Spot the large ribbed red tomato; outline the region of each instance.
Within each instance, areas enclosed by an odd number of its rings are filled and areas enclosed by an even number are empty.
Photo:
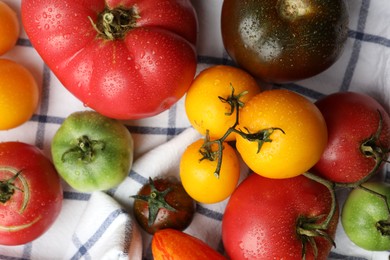
[[[197,35],[197,17],[194,9],[189,0],[123,0],[22,0],[22,22],[32,44],[64,86],[87,106],[106,116],[121,119],[132,119],[153,116],[167,109],[183,96],[195,76],[197,63],[195,46]]]

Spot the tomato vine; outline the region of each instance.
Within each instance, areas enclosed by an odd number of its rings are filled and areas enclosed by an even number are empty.
[[[297,220],[296,231],[302,242],[302,257],[304,260],[308,245],[310,245],[316,257],[318,253],[315,237],[322,237],[328,240],[331,244],[335,246],[334,240],[327,232],[331,222],[337,212],[337,203],[336,192],[337,188],[359,188],[377,195],[385,202],[389,213],[389,218],[377,223],[377,227],[379,231],[386,235],[390,234],[390,209],[387,203],[387,198],[381,194],[367,188],[362,185],[364,183],[377,173],[383,162],[387,162],[386,159],[389,153],[389,148],[383,147],[379,141],[383,126],[383,119],[380,111],[378,111],[379,115],[379,123],[375,133],[361,143],[360,148],[361,153],[367,158],[371,158],[375,161],[375,165],[365,177],[357,181],[348,183],[338,182],[327,179],[309,171],[302,173],[305,177],[323,185],[329,190],[331,198],[331,206],[328,214],[319,216],[309,217],[302,217]],[[286,134],[282,128],[274,127],[267,128],[253,133],[246,128],[242,129],[239,128],[239,111],[245,104],[239,99],[247,93],[244,92],[235,95],[234,87],[230,83],[231,91],[230,97],[218,97],[221,102],[229,104],[230,108],[229,112],[225,113],[228,117],[235,113],[235,122],[220,139],[210,140],[207,130],[203,145],[199,151],[203,156],[201,160],[207,159],[212,161],[219,160],[214,174],[218,179],[222,162],[223,143],[231,133],[237,134],[249,141],[258,143],[257,153],[259,153],[264,143],[268,142],[272,142],[272,135],[276,130]],[[218,150],[212,150],[213,144],[218,144]]]

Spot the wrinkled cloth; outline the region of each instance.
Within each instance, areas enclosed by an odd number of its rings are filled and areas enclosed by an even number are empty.
[[[133,166],[124,182],[114,189],[105,192],[83,193],[75,191],[63,182],[64,192],[63,208],[58,218],[50,229],[37,240],[22,246],[0,246],[0,259],[132,259],[152,259],[151,246],[151,236],[141,230],[134,219],[132,211],[133,200],[129,197],[135,194],[150,177],[171,175],[178,177],[180,156],[189,144],[201,137],[190,125],[185,113],[183,98],[169,110],[159,115],[141,120],[131,120],[124,122],[132,134],[135,145]],[[347,90],[367,93],[375,98],[389,111],[390,103],[390,0],[347,0],[350,17],[348,39],[342,56],[332,67],[317,76],[301,81],[276,86],[296,91],[314,101],[330,93]],[[43,89],[39,108],[30,120],[21,126],[7,131],[0,131],[0,141],[19,141],[35,145],[43,150],[46,156],[51,158],[50,151],[51,139],[65,118],[71,113],[88,109],[65,89],[35,51],[23,29],[17,47],[1,57],[15,60],[30,69]],[[192,0],[199,18],[198,63],[197,73],[210,66],[221,64],[233,64],[223,47],[220,31],[220,12],[223,0]],[[185,232],[197,237],[224,254],[221,238],[221,221],[227,200],[219,203],[207,205],[198,203],[194,220]],[[332,249],[329,259],[389,259],[389,252],[370,252],[359,248],[349,241],[340,224],[336,236],[336,248]],[[20,18],[20,0],[3,0],[18,12]],[[384,168],[381,176],[384,181],[389,180],[390,168],[388,163]],[[246,165],[241,166],[241,180],[246,177],[249,171]],[[340,191],[338,198],[341,206],[347,192]]]

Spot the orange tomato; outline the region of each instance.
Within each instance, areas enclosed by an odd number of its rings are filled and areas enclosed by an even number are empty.
[[[0,55],[3,55],[14,47],[17,41],[20,31],[20,26],[18,18],[15,11],[9,7],[6,3],[0,1]]]
[[[39,101],[40,89],[33,75],[23,66],[13,61],[5,59],[0,59],[0,130],[7,130],[19,126],[30,119],[37,107]]]
[[[321,113],[315,105],[308,99],[294,92],[280,89],[265,91],[252,98],[241,111],[239,121],[239,127],[240,131],[245,132],[256,133],[264,129],[280,128],[269,132],[268,141],[263,143],[259,151],[259,143],[255,141],[250,141],[237,133],[237,139],[236,146],[244,161],[254,172],[265,177],[274,178],[285,178],[297,176],[309,170],[320,158],[327,144],[327,127],[324,119]]]
[[[224,200],[232,194],[238,183],[240,172],[240,167],[238,157],[235,150],[227,143],[223,141],[222,157],[221,166],[218,178],[215,174],[218,165],[219,155],[215,156],[215,160],[203,159],[204,155],[200,151],[205,141],[203,139],[199,139],[187,147],[182,156],[180,163],[180,177],[184,188],[189,195],[195,200],[199,202],[208,204],[212,203],[216,203]],[[213,143],[210,150],[215,153],[218,149],[218,145]]]
[[[178,230],[170,229],[162,229],[155,233],[152,239],[152,252],[154,260],[178,259],[205,260],[222,260],[226,259],[226,258],[201,240],[195,237]]]
[[[252,97],[260,92],[260,87],[252,76],[243,70],[235,67],[223,65],[217,65],[208,68],[200,72],[195,78],[186,94],[185,103],[185,108],[187,116],[192,126],[204,136],[208,130],[211,139],[219,139],[226,133],[228,129],[234,125],[236,120],[236,110],[231,115],[231,106],[228,102],[224,102],[219,98],[228,99],[232,94],[232,86],[234,89],[234,95],[238,95],[246,91],[248,92],[239,99],[239,100],[245,103]],[[232,133],[225,140],[229,141],[234,140],[235,135]]]

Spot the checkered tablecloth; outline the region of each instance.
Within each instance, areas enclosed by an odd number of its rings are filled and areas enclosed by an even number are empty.
[[[181,154],[188,145],[200,136],[190,127],[184,111],[184,103],[182,99],[168,111],[151,118],[124,122],[133,135],[135,146],[135,157],[134,164],[125,181],[117,188],[107,192],[81,193],[73,190],[63,182],[64,198],[63,208],[59,217],[50,230],[37,240],[25,245],[13,247],[0,246],[0,259],[37,259],[41,260],[70,259],[128,259],[152,259],[150,248],[150,237],[139,230],[132,219],[131,212],[132,200],[129,196],[135,194],[148,178],[163,174],[178,175],[178,166]],[[370,94],[383,104],[390,111],[390,0],[346,0],[349,6],[350,18],[348,39],[343,54],[336,64],[321,74],[309,79],[289,84],[274,86],[293,90],[306,96],[313,101],[323,96],[334,92],[351,90]],[[0,131],[0,141],[20,141],[35,145],[43,150],[50,159],[50,147],[51,139],[62,122],[70,113],[88,109],[64,88],[43,62],[32,46],[24,31],[22,31],[17,46],[3,57],[15,60],[30,69],[43,89],[39,108],[30,120],[20,127],[7,131]],[[210,66],[218,64],[232,64],[223,47],[220,32],[220,11],[223,0],[192,0],[199,17],[198,72]],[[223,252],[223,246],[221,240],[221,221],[226,201],[212,205],[198,204],[195,218],[192,223],[185,231],[205,241],[214,248]],[[370,252],[359,249],[349,242],[339,224],[336,240],[337,247],[332,250],[329,259],[389,259],[389,252]],[[20,0],[3,0],[18,12],[20,18]],[[387,180],[390,175],[390,168],[388,163],[383,172],[383,179]],[[242,165],[242,179],[246,176],[248,169]],[[342,204],[344,194],[340,193],[339,199]]]

